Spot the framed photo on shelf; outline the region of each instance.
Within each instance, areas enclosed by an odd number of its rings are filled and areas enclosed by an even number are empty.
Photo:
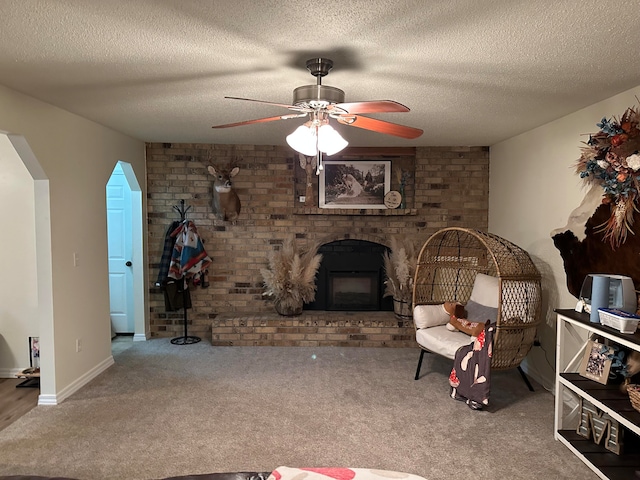
[[[386,209],[384,198],[386,193],[390,191],[391,177],[391,161],[371,160],[348,161],[328,160],[323,162],[325,168],[320,172],[319,185],[319,208],[361,209]]]
[[[609,355],[614,353],[612,348],[593,340],[588,340],[579,369],[579,374],[584,377],[605,385],[607,382],[612,361]]]

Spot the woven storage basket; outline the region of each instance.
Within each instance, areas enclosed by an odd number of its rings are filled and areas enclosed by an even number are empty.
[[[393,298],[394,312],[397,317],[401,319],[409,319],[413,316],[412,312],[411,303],[399,299]]]
[[[627,384],[627,391],[629,395],[630,400],[633,407],[636,411],[640,412],[640,385],[632,384]]]

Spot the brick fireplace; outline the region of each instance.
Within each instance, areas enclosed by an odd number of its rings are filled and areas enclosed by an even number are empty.
[[[260,269],[266,266],[268,253],[292,236],[302,245],[318,242],[328,248],[353,248],[352,244],[361,242],[372,247],[371,259],[381,260],[381,249],[388,247],[391,236],[411,237],[419,246],[438,229],[449,226],[461,226],[486,230],[488,223],[489,152],[487,147],[353,148],[334,158],[344,160],[383,159],[391,161],[394,174],[390,188],[399,189],[395,172],[408,171],[410,175],[406,188],[407,208],[391,210],[322,209],[317,207],[317,196],[309,201],[307,182],[316,193],[318,177],[307,178],[296,155],[289,148],[274,146],[152,143],[147,145],[147,175],[149,254],[149,279],[156,279],[166,228],[177,217],[172,207],[182,200],[191,207],[188,218],[195,222],[213,263],[209,271],[210,287],[192,289],[192,307],[189,311],[189,333],[211,340],[215,345],[342,345],[365,346],[414,346],[412,323],[394,317],[389,298],[364,299],[363,289],[383,288],[379,265],[364,261],[354,267],[333,270],[333,287],[319,290],[315,304],[324,301],[325,306],[309,305],[299,318],[280,317],[264,297]],[[212,211],[211,178],[206,170],[209,164],[226,165],[233,162],[241,168],[233,184],[243,205],[236,224],[217,219]],[[166,312],[162,292],[150,282],[150,332],[153,337],[172,337],[182,335],[183,312]],[[363,302],[356,308],[343,303],[354,301],[348,297],[359,297]],[[330,289],[336,302],[327,307],[327,293]]]

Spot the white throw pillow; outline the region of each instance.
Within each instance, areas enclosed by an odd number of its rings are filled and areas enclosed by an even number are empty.
[[[418,329],[427,328],[435,326],[444,325],[448,323],[450,318],[449,315],[444,308],[444,304],[436,304],[434,305],[418,305],[414,307],[413,314],[413,319],[415,324]]]
[[[481,305],[494,308],[498,308],[499,292],[499,278],[480,273],[478,273],[475,279],[473,289],[471,294],[470,301],[473,301]]]

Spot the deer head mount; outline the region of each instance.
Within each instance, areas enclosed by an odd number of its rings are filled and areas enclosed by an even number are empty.
[[[214,213],[218,218],[226,221],[230,221],[235,224],[240,212],[241,204],[239,197],[233,188],[231,179],[240,172],[239,166],[224,168],[209,166],[208,171],[214,177],[213,186],[213,195],[212,208]]]

